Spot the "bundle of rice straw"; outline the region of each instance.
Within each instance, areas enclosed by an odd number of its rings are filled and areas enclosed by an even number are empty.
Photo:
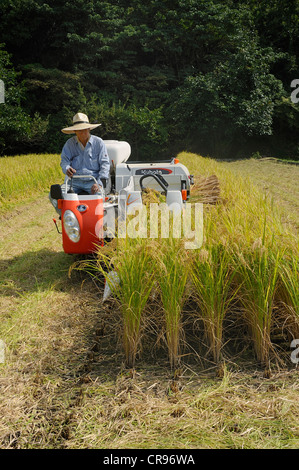
[[[199,201],[205,204],[216,204],[220,199],[220,186],[219,181],[216,175],[212,175],[207,177],[201,176],[197,176],[195,179],[195,183],[192,188],[192,192],[194,191],[198,195]]]

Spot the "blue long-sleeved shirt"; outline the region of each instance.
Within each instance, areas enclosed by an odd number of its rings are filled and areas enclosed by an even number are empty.
[[[89,140],[84,148],[77,138],[77,136],[70,138],[65,144],[62,150],[61,157],[61,163],[60,163],[63,173],[66,174],[67,169],[71,167],[76,170],[76,175],[89,175],[95,177],[97,181],[101,184],[100,179],[109,179],[110,162],[107,150],[104,141],[97,136],[91,135]]]

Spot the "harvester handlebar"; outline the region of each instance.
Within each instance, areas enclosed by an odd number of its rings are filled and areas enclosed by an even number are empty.
[[[139,181],[141,190],[142,192],[144,189],[144,188],[142,183],[145,178],[149,178],[151,177],[155,179],[165,192],[165,194],[167,193],[167,189],[168,185],[167,181],[160,175],[152,174],[148,174],[142,176]]]
[[[71,181],[70,189],[71,187],[72,189],[72,181],[74,178],[79,179],[93,179],[96,185],[97,184],[99,186],[102,197],[104,198],[104,196],[103,187],[100,185],[99,184],[95,177],[91,175],[74,175],[72,176],[67,178],[66,182],[66,186],[65,191],[67,194],[68,190],[68,182]]]

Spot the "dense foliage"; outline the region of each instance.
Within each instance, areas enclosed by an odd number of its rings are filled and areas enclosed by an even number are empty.
[[[59,130],[70,123],[73,115],[79,111],[87,113],[92,121],[102,122],[99,134],[105,138],[127,139],[132,144],[134,158],[160,158],[187,148],[206,154],[217,156],[245,156],[256,152],[283,157],[298,158],[299,105],[290,101],[292,80],[299,77],[298,55],[299,47],[299,0],[223,0],[149,0],[145,3],[138,0],[71,0],[2,0],[0,7],[1,22],[0,41],[0,78],[5,82],[6,100],[0,107],[0,151],[5,154],[27,150],[59,152],[66,137]]]

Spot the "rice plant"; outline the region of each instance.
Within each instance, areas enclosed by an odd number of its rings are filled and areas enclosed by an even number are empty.
[[[290,252],[290,255],[282,260],[279,273],[280,285],[280,291],[278,297],[284,308],[285,315],[285,323],[292,339],[299,338],[299,261],[298,254]]]
[[[153,287],[154,275],[154,267],[150,253],[150,250],[145,240],[139,239],[128,239],[118,240],[117,248],[112,257],[99,252],[98,257],[98,269],[105,277],[106,281],[110,286],[112,292],[120,302],[123,324],[123,344],[127,367],[134,367],[137,354],[139,350],[141,338],[141,332],[142,314],[147,301]],[[113,270],[117,276],[117,282],[115,282],[115,276],[108,275]]]
[[[198,310],[197,317],[203,320],[204,329],[205,335],[209,350],[212,355],[214,362],[219,363],[221,356],[223,333],[223,325],[225,316],[237,293],[238,287],[233,286],[233,282],[235,274],[231,266],[231,256],[225,245],[219,243],[200,250],[193,260],[191,273],[194,289],[195,298],[198,304]]]
[[[59,164],[60,160],[59,155],[43,154],[30,154],[11,157],[2,157],[0,160],[0,202],[5,203],[8,198],[16,198],[20,199],[29,195],[39,194],[45,190],[49,190],[51,184],[63,182],[63,175]]]
[[[179,364],[180,360],[181,346],[182,320],[181,315],[186,293],[186,285],[188,277],[189,266],[186,252],[182,247],[181,242],[170,237],[168,240],[164,240],[155,254],[156,272],[156,280],[159,288],[162,306],[164,311],[165,331],[170,365],[172,369],[176,368]]]
[[[235,255],[237,259],[238,271],[241,276],[242,290],[242,294],[240,298],[242,304],[244,316],[250,332],[253,343],[256,356],[262,366],[268,366],[271,346],[271,339],[270,337],[275,294],[278,284],[278,276],[282,253],[280,249],[263,245],[262,241],[258,241],[252,248]]]
[[[123,318],[123,336],[127,364],[131,366],[141,345],[141,333],[145,332],[142,313],[153,285],[161,294],[155,298],[155,312],[147,321],[153,320],[157,329],[163,324],[161,334],[166,340],[171,367],[175,368],[179,364],[182,351],[183,337],[182,310],[190,280],[198,305],[197,317],[202,320],[209,353],[217,364],[222,358],[225,317],[237,301],[242,308],[243,322],[248,325],[257,358],[262,364],[268,363],[271,346],[270,336],[274,310],[279,315],[277,300],[284,303],[284,311],[288,315],[281,319],[275,316],[276,323],[281,327],[293,328],[293,335],[299,334],[298,309],[298,259],[295,236],[284,221],[279,205],[275,205],[269,194],[262,193],[251,181],[233,173],[213,160],[187,154],[182,157],[192,173],[200,173],[197,184],[191,192],[191,201],[202,200],[203,185],[215,184],[213,175],[217,175],[220,185],[217,189],[217,204],[211,204],[211,199],[204,199],[204,248],[199,251],[185,252],[182,240],[163,237],[161,233],[166,224],[165,218],[160,217],[156,237],[152,241],[136,239],[115,240],[116,248],[109,253],[103,246],[99,254],[100,265],[105,265],[103,273],[114,294],[120,301]],[[160,195],[146,190],[143,195],[143,203],[148,206],[151,202],[162,202]],[[115,285],[108,276],[109,271],[115,271],[119,280]],[[286,261],[282,255],[283,250],[292,252]],[[153,236],[148,226],[148,236]]]

